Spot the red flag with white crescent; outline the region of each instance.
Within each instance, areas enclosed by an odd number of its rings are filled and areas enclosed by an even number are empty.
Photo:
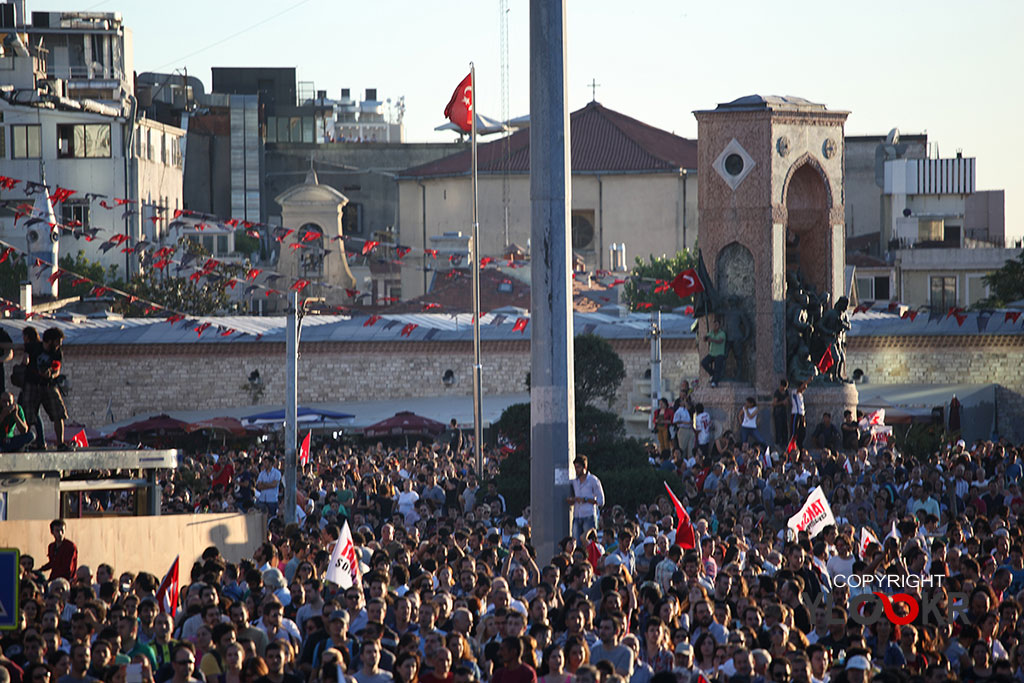
[[[161,611],[168,613],[173,617],[175,616],[178,604],[179,594],[179,557],[175,558],[174,562],[160,584],[156,594],[156,599]]]
[[[704,291],[704,286],[695,268],[691,268],[682,271],[674,277],[670,285],[680,298],[686,298],[696,293]]]
[[[444,111],[444,116],[459,127],[463,132],[471,132],[474,107],[473,86],[471,74],[467,74],[454,91],[449,102]]]
[[[310,454],[311,431],[309,431],[301,443],[298,454],[298,461],[300,465],[305,465],[309,462]]]

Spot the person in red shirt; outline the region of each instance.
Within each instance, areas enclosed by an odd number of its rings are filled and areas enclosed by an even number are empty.
[[[235,471],[232,461],[234,454],[232,451],[225,457],[220,457],[214,466],[212,471],[213,477],[211,484],[212,488],[220,487],[226,490],[230,488]]]
[[[58,519],[51,522],[50,531],[54,538],[54,542],[49,545],[47,550],[48,562],[38,569],[41,571],[51,570],[49,581],[59,578],[65,578],[70,582],[74,580],[77,569],[78,554],[76,545],[71,541],[65,538],[66,524],[64,520]]]
[[[529,665],[522,662],[523,652],[523,642],[517,637],[511,636],[506,638],[502,641],[500,652],[504,664],[503,668],[495,672],[491,679],[491,683],[537,683],[536,671]]]

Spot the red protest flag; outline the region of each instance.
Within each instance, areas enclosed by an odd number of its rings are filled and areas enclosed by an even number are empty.
[[[824,374],[835,364],[832,354],[830,345],[826,350],[818,362],[817,367],[820,372]]]
[[[786,453],[788,455],[798,451],[798,447],[796,441],[796,435],[794,434],[791,438],[787,446]]]
[[[155,597],[160,609],[174,617],[176,614],[179,598],[179,557],[176,557],[171,567],[163,579],[158,589]]]
[[[403,327],[401,331],[400,336],[410,336],[413,331],[419,326],[414,323],[408,323]]]
[[[530,319],[521,317],[516,319],[512,331],[519,331],[524,334]]]
[[[309,430],[300,445],[298,456],[298,462],[303,466],[309,462],[310,454],[311,431]]]
[[[459,127],[464,132],[472,131],[473,101],[473,91],[472,74],[467,74],[454,91],[444,111],[444,116]]]
[[[678,520],[678,525],[676,531],[675,543],[684,549],[692,549],[696,547],[695,531],[685,507],[681,503],[665,481],[664,486],[672,501],[675,508]]]
[[[695,268],[691,268],[683,271],[676,275],[671,283],[671,287],[681,299],[691,296],[696,293],[704,291],[704,287]]]
[[[310,281],[306,279],[298,279],[291,287],[291,289],[297,291],[301,291],[310,284]]]
[[[72,437],[71,442],[78,448],[88,448],[88,441],[86,433],[84,429],[82,429],[76,434]]]
[[[379,245],[379,241],[366,241],[363,246],[361,254],[365,256],[371,252]]]
[[[370,315],[366,320],[363,325],[365,327],[372,326],[376,324],[381,319],[381,315]]]

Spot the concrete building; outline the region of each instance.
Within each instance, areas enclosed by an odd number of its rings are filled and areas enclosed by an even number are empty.
[[[138,267],[134,257],[116,250],[100,251],[100,246],[111,233],[127,234],[134,240],[162,241],[174,210],[182,207],[182,129],[137,116],[130,94],[114,88],[104,94],[119,96],[112,104],[62,94],[88,92],[88,88],[71,89],[67,80],[47,76],[49,54],[25,46],[19,50],[5,51],[0,60],[0,85],[8,86],[0,96],[0,153],[2,174],[21,181],[46,182],[53,190],[57,187],[75,190],[74,196],[55,207],[57,220],[76,227],[60,233],[60,254],[70,255],[83,251],[88,258],[124,269]],[[13,207],[21,199],[32,205],[22,183],[2,196],[10,205],[0,218],[0,237],[20,246],[30,241],[34,234],[15,224]],[[93,241],[84,240],[82,231],[94,228],[106,231]],[[32,31],[18,29],[22,46],[30,45]],[[70,22],[68,42],[82,31],[75,22]],[[60,42],[47,12],[51,42]],[[130,200],[123,206],[116,204],[115,198]],[[112,73],[98,69],[93,75]],[[46,237],[35,233],[36,240]]]
[[[954,158],[939,158],[925,135],[903,136],[895,128],[886,136],[849,137],[846,223],[848,240],[847,264],[855,269],[856,296],[863,301],[897,301],[914,308],[927,306],[939,310],[971,306],[989,295],[981,279],[1016,255],[1018,250],[1005,248],[1004,191],[1000,190],[981,191],[976,188],[977,160],[958,153]]]
[[[685,247],[693,247],[697,239],[696,141],[685,139],[592,102],[570,115],[572,170],[572,248],[589,270],[609,268],[611,245],[625,242],[630,256],[673,254]],[[421,254],[432,238],[450,232],[470,233],[471,191],[469,150],[433,162],[404,170],[398,176],[399,240]],[[481,255],[499,255],[512,244],[527,245],[530,235],[529,129],[522,129],[506,139],[478,145]],[[402,295],[418,296],[430,288],[430,272],[403,271]]]

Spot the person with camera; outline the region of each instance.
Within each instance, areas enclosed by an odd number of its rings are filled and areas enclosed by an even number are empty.
[[[35,423],[41,406],[53,424],[58,450],[73,450],[73,446],[64,442],[64,423],[68,416],[61,390],[64,380],[62,373],[62,348],[64,333],[59,328],[51,327],[44,331],[41,345],[25,345],[28,362],[22,401],[29,423]],[[45,448],[45,438],[40,429],[35,442],[41,448]]]

